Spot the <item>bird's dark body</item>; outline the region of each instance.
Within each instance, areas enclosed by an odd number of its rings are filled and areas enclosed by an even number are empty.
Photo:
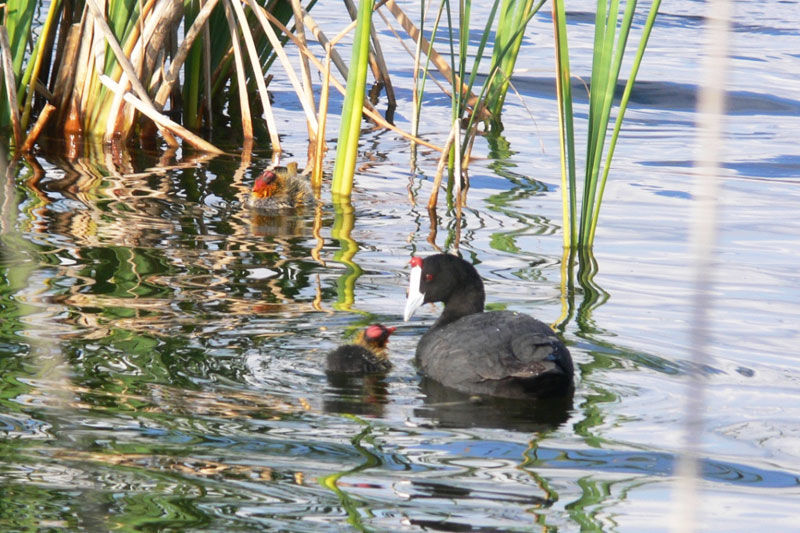
[[[335,350],[329,353],[327,357],[327,368],[328,372],[357,375],[381,373],[387,373],[391,368],[391,364],[387,358],[381,358],[362,346],[354,344],[347,344],[339,347]]]
[[[548,395],[554,391],[567,389],[572,383],[573,365],[567,349],[547,325],[527,315],[509,311],[492,311],[468,315],[442,326],[435,326],[422,337],[416,351],[416,361],[422,373],[446,386],[470,394],[481,394],[500,397],[515,398]]]

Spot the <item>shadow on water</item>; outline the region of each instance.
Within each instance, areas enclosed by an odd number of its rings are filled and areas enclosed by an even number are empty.
[[[698,89],[696,85],[659,80],[660,81],[637,80],[630,97],[630,107],[676,111],[690,111],[696,108]],[[776,96],[771,94],[748,91],[730,91],[726,98],[726,112],[731,115],[794,115],[800,113],[800,102],[793,99]],[[544,98],[551,98],[555,91],[555,80],[551,77],[538,77],[514,76],[515,87],[524,94]],[[576,102],[587,103],[587,88],[582,81],[578,80],[572,82],[572,91]],[[619,80],[616,86],[615,98],[621,98],[627,80]]]

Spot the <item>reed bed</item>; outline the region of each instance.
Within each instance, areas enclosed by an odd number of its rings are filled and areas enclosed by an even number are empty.
[[[283,149],[269,94],[270,69],[281,68],[297,97],[307,123],[309,166],[317,190],[322,182],[329,87],[344,95],[332,185],[334,197],[349,198],[356,166],[360,130],[365,119],[406,137],[412,145],[412,169],[418,144],[442,152],[428,206],[434,209],[445,173],[448,181],[448,202],[460,211],[469,186],[468,171],[475,139],[484,132],[502,130],[502,112],[526,27],[544,5],[544,0],[494,0],[484,21],[473,20],[471,1],[420,3],[414,18],[393,0],[344,1],[354,21],[330,39],[309,13],[316,1],[284,0],[86,0],[85,4],[53,0],[41,25],[34,25],[34,0],[9,0],[3,12],[5,24],[0,30],[4,93],[0,101],[0,127],[10,127],[18,153],[34,149],[41,133],[47,138],[68,139],[64,151],[74,158],[88,141],[120,146],[137,142],[150,148],[160,142],[176,148],[179,139],[194,150],[220,154],[224,152],[214,144],[212,128],[220,124],[240,130],[243,149],[249,153],[255,142],[267,146],[277,162]],[[660,2],[653,1],[611,130],[609,126],[620,70],[637,3],[602,0],[597,2],[584,179],[579,184],[564,0],[552,0],[558,105],[561,131],[565,248],[592,248],[603,192],[628,99]],[[412,40],[416,47],[408,53],[415,73],[413,117],[409,133],[393,125],[394,93],[389,71],[374,24],[377,14],[400,41]],[[445,92],[451,100],[450,127],[442,146],[417,136],[425,93],[432,90]],[[385,93],[389,110],[383,115],[365,98],[370,69],[374,83],[369,96]],[[340,41],[353,31],[349,66],[342,58]],[[325,80],[315,101],[312,68]],[[469,51],[475,28],[480,29],[477,47]],[[427,24],[432,26],[427,39],[423,34]],[[30,37],[32,25],[38,27],[35,38]]]

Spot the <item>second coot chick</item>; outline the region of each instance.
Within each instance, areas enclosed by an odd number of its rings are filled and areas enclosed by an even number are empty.
[[[307,179],[298,174],[297,163],[293,162],[284,167],[275,167],[264,171],[256,178],[252,191],[247,199],[246,204],[249,208],[261,211],[271,211],[296,208],[313,201],[313,194]]]
[[[341,346],[327,355],[327,372],[355,375],[371,374],[388,372],[392,366],[387,355],[387,345],[389,336],[395,331],[396,327],[387,327],[381,324],[373,324],[366,328],[357,335],[354,343]]]
[[[574,369],[569,351],[549,326],[527,315],[509,311],[484,311],[485,292],[482,280],[473,265],[458,257],[447,254],[438,254],[424,258],[412,257],[410,281],[404,319],[408,321],[418,307],[428,302],[442,302],[446,305],[441,315],[429,330],[424,334],[417,347],[416,360],[422,374],[446,386],[465,393],[510,398],[531,398],[568,393],[572,390]]]

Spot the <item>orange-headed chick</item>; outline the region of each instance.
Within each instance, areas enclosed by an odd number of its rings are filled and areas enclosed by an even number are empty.
[[[247,200],[247,207],[258,210],[267,211],[282,209],[294,208],[313,201],[313,195],[308,182],[304,177],[298,174],[296,162],[292,162],[286,167],[275,167],[264,171],[256,178],[252,191]]]

